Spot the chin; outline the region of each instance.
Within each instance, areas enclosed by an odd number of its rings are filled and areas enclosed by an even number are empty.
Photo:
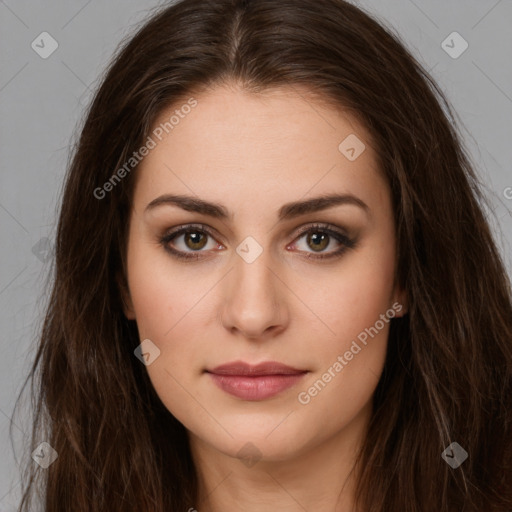
[[[260,425],[255,424],[247,425],[247,421],[236,424],[225,422],[221,423],[233,437],[228,436],[222,429],[222,434],[211,437],[212,432],[199,432],[195,435],[218,451],[232,457],[242,459],[248,458],[264,462],[275,462],[288,460],[298,455],[309,447],[315,444],[315,435],[306,431],[303,424],[295,424],[284,419],[288,413],[283,413],[279,421],[260,421]]]

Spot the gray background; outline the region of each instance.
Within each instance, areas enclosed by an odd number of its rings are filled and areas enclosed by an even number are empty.
[[[100,75],[117,45],[152,8],[162,2],[125,0],[97,1],[56,1],[0,0],[0,226],[1,234],[0,299],[0,323],[2,332],[0,366],[0,512],[13,510],[20,489],[17,471],[8,435],[14,402],[34,354],[36,336],[40,328],[47,292],[46,279],[55,231],[58,202],[70,146],[78,122],[92,96]],[[511,274],[512,214],[511,127],[512,103],[512,2],[508,0],[366,0],[356,3],[372,13],[384,24],[395,29],[424,66],[431,71],[458,114],[465,143],[486,186],[492,209],[490,220]],[[36,448],[29,445],[27,420],[16,416],[13,427],[20,458]],[[58,42],[58,49],[44,60],[30,45],[45,30]],[[470,46],[457,58],[452,58],[442,47],[442,42],[454,31],[460,33]],[[448,43],[458,49],[460,42]]]

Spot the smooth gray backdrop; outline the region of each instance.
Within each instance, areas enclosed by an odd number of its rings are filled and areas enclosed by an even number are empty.
[[[98,79],[117,45],[152,8],[162,3],[154,0],[90,0],[56,1],[0,0],[0,219],[1,241],[0,292],[0,320],[2,332],[0,366],[0,512],[14,511],[19,495],[18,473],[8,435],[14,402],[34,354],[35,339],[40,328],[47,290],[45,280],[51,257],[58,202],[72,135],[98,83]],[[365,0],[357,3],[397,32],[445,91],[460,118],[464,140],[486,185],[494,211],[491,221],[511,273],[512,234],[512,139],[512,2],[508,0]],[[15,417],[12,425],[19,457],[29,457],[35,447],[29,444],[27,418]]]

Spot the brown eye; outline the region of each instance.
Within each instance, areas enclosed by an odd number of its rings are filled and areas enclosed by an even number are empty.
[[[188,231],[183,233],[184,237],[184,242],[186,246],[190,249],[195,250],[199,250],[203,248],[206,244],[208,235],[198,231]]]
[[[328,234],[315,232],[310,232],[307,237],[306,242],[309,247],[316,251],[321,251],[325,249],[329,244],[329,238],[330,238]]]
[[[165,235],[160,241],[166,250],[176,257],[184,259],[197,259],[205,256],[204,253],[211,249],[219,248],[219,245],[209,231],[201,226],[186,226]]]
[[[355,247],[356,241],[336,229],[332,228],[326,224],[317,224],[303,229],[292,245],[307,258],[316,259],[334,258],[340,256],[347,250]]]

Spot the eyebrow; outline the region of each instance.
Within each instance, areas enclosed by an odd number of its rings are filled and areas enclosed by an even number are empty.
[[[330,194],[316,197],[301,201],[292,202],[284,204],[278,211],[278,221],[289,220],[307,214],[321,211],[335,206],[344,205],[352,205],[360,208],[369,214],[370,208],[361,199],[351,194]],[[222,204],[206,201],[193,196],[165,194],[154,199],[146,206],[145,211],[152,210],[163,205],[175,205],[186,211],[194,212],[223,220],[233,220],[233,215]]]

